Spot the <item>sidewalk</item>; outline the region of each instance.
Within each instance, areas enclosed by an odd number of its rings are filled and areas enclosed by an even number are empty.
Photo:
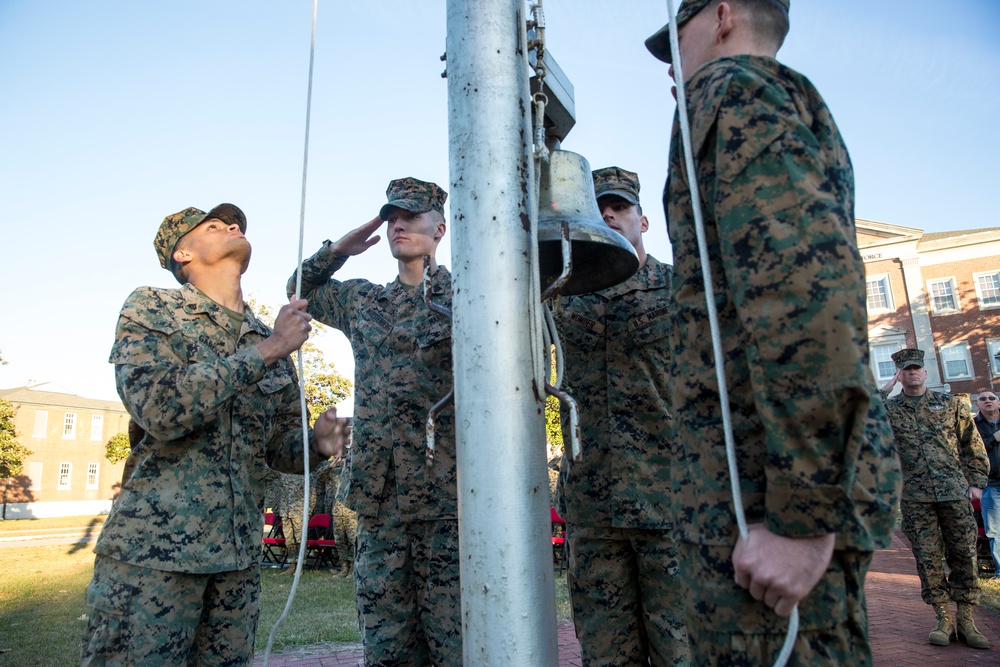
[[[1000,617],[980,607],[975,612],[976,625],[994,646],[989,650],[973,650],[958,642],[946,647],[934,647],[927,642],[927,635],[935,621],[933,610],[921,600],[919,581],[909,543],[897,529],[890,548],[876,553],[871,571],[866,580],[869,621],[875,667],[943,667],[1000,665]],[[363,665],[361,650],[359,648],[326,655],[272,655],[270,662],[271,667],[354,667]],[[582,667],[579,645],[571,624],[558,627],[559,667]],[[254,662],[255,667],[264,665],[263,655],[259,655]]]

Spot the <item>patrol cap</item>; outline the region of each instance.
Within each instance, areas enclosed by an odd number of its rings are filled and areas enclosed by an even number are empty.
[[[618,196],[634,205],[639,205],[639,194],[640,186],[637,174],[617,167],[608,167],[592,171],[595,189],[595,197],[598,201],[601,197],[612,195]]]
[[[388,201],[380,210],[380,216],[383,221],[387,220],[391,207],[397,207],[415,213],[424,213],[434,209],[443,214],[443,207],[448,195],[444,190],[434,183],[422,181],[412,177],[408,177],[391,181],[386,192]]]
[[[670,47],[669,22],[644,41],[646,47],[653,56],[666,63],[672,63],[672,57]],[[677,12],[676,21],[678,30],[689,20],[708,5],[713,0],[683,0]],[[771,0],[771,2],[782,7],[788,13],[790,0]]]
[[[241,231],[245,233],[247,224],[245,215],[236,205],[224,203],[213,208],[207,213],[196,208],[190,207],[166,217],[160,225],[154,240],[154,248],[159,258],[161,267],[171,271],[173,252],[178,241],[185,235],[206,220],[216,218],[227,224],[237,224]]]
[[[897,369],[901,370],[909,366],[916,366],[920,368],[924,368],[924,351],[916,348],[905,348],[892,354],[891,358],[896,365]]]

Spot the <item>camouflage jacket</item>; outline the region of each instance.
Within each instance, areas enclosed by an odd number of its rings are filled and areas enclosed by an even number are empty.
[[[579,403],[583,459],[574,463],[569,456],[563,457],[558,492],[558,511],[569,523],[583,526],[670,529],[670,466],[668,394],[669,375],[670,267],[649,256],[645,265],[626,282],[592,294],[559,298],[553,309],[564,349],[566,388]],[[569,433],[568,414],[563,410],[563,433]]]
[[[409,288],[397,280],[385,286],[358,279],[339,281],[330,278],[347,260],[335,256],[328,240],[316,254],[303,262],[301,295],[309,300],[308,311],[321,322],[342,331],[351,342],[355,363],[355,392],[353,442],[348,470],[341,478],[342,489],[337,498],[361,516],[376,518],[389,464],[394,465],[396,498],[386,500],[397,508],[403,521],[456,517],[457,510],[457,488],[455,458],[454,409],[450,405],[439,414],[436,426],[436,456],[433,466],[427,467],[425,425],[430,408],[450,391],[452,384],[451,321],[426,307],[421,286]],[[449,309],[451,305],[451,281],[449,272],[441,266],[432,277],[432,300]],[[288,292],[294,292],[295,275],[288,282]]]
[[[847,150],[824,100],[806,78],[768,57],[738,56],[713,60],[696,71],[687,85],[693,146],[734,431],[741,492],[748,522],[763,522],[776,534],[800,538],[836,532],[838,548],[872,550],[889,543],[899,485],[899,464],[888,423],[868,366],[865,270],[855,241],[853,172]],[[710,544],[733,544],[737,536],[704,285],[691,200],[675,114],[664,203],[674,255],[671,388],[675,454],[672,464],[676,533],[680,540]]]
[[[934,502],[966,499],[969,486],[986,488],[989,464],[983,442],[974,422],[968,403],[955,396],[928,390],[920,401],[914,402],[901,393],[886,400],[886,406],[902,463],[903,477],[903,500],[918,502]]]
[[[259,564],[267,468],[301,473],[301,418],[296,374],[289,358],[267,367],[255,346],[272,332],[247,308],[237,342],[227,329],[228,317],[221,307],[190,285],[178,289],[139,288],[128,297],[120,314],[109,362],[114,364],[118,392],[129,414],[147,433],[131,452],[120,491],[95,548],[96,553],[148,568],[189,573],[206,573],[244,569]],[[313,453],[310,465],[317,465],[320,459]]]

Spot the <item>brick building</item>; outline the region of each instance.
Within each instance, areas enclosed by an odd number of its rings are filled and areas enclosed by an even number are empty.
[[[128,416],[121,402],[86,398],[62,390],[56,385],[47,383],[10,389],[0,390],[0,397],[10,402],[15,410],[15,426],[19,442],[33,452],[25,459],[23,473],[9,482],[6,494],[6,515],[7,519],[99,514],[108,512],[120,484],[124,463],[111,464],[106,458],[105,445],[111,437],[120,432],[127,432]]]
[[[869,339],[872,355],[872,368],[880,387],[896,373],[889,355],[905,346],[924,349],[929,388],[974,395],[983,388],[1000,384],[1000,361],[995,357],[1000,351],[1000,227],[926,234],[919,229],[857,219],[858,244],[866,266],[868,301]]]

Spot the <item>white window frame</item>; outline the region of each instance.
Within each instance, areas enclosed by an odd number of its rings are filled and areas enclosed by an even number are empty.
[[[30,491],[42,491],[42,484],[43,462],[29,462],[28,467],[29,484],[28,489]]]
[[[57,490],[71,490],[72,468],[72,463],[68,462],[59,462],[59,470],[57,480]]]
[[[994,355],[1000,353],[1000,338],[990,338],[986,340],[990,366],[992,375],[996,376],[1000,375],[1000,361]]]
[[[1000,271],[991,271],[987,272],[979,272],[973,274],[973,283],[976,291],[977,301],[980,310],[990,310],[1000,308]],[[988,277],[994,277],[997,281],[997,286],[993,288],[998,292],[993,303],[985,303],[986,299],[984,298],[980,283],[980,278],[985,278]]]
[[[63,439],[76,439],[76,413],[72,412],[66,412],[64,415],[63,434],[62,435]]]
[[[47,424],[48,410],[35,410],[35,420],[34,425],[33,438],[46,438],[47,434]]]
[[[891,359],[891,354],[903,348],[905,343],[895,342],[890,343],[878,344],[871,344],[870,350],[872,362],[872,370],[877,382],[880,387],[894,377],[897,371],[895,364]],[[886,354],[886,358],[891,368],[890,375],[882,375],[880,371],[880,363],[886,361],[879,358],[884,351]]]
[[[970,380],[975,378],[968,341],[961,341],[953,343],[941,345],[939,349],[941,367],[946,381]],[[967,374],[951,374],[948,364],[949,360],[947,356],[957,350],[966,364]]]
[[[90,438],[91,441],[103,441],[103,434],[104,414],[92,414]]]
[[[894,312],[895,308],[890,281],[889,274],[879,274],[867,277],[866,282],[866,304],[869,313],[877,313]],[[880,283],[886,300],[886,307],[881,307],[873,308],[870,303],[871,297],[869,287],[870,283]]]
[[[961,305],[957,286],[957,282],[954,277],[949,277],[945,278],[940,278],[927,281],[927,294],[931,313],[935,315],[952,314],[961,312]],[[935,299],[933,289],[934,286],[943,283],[949,283],[951,294],[955,305],[951,308],[937,308],[935,304]]]
[[[99,474],[99,463],[95,462],[89,462],[88,466],[86,482],[86,490],[94,490],[98,488]]]

